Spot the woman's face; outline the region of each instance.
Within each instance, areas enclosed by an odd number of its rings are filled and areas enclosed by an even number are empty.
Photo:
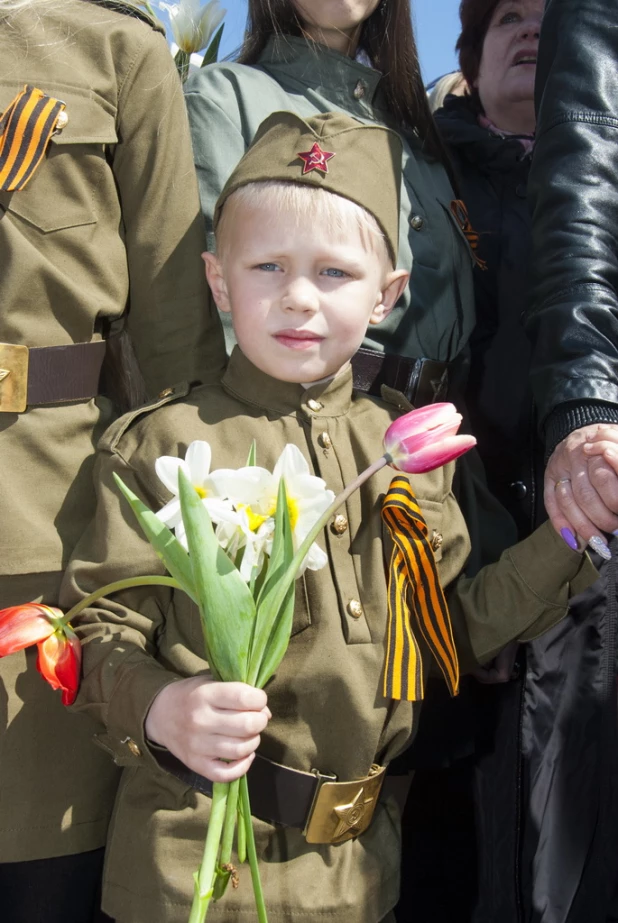
[[[534,120],[534,86],[539,35],[544,5],[543,0],[500,0],[490,21],[484,43],[478,76],[475,85],[485,112],[499,128],[508,129],[508,121],[513,107],[529,109],[529,116]]]
[[[291,0],[308,33],[317,40],[327,44],[331,47],[336,47],[357,36],[361,25],[375,10],[379,6],[380,0]]]

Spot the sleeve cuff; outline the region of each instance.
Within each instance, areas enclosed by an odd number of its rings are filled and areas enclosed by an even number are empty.
[[[566,615],[569,600],[595,582],[599,576],[587,553],[581,554],[570,549],[548,520],[527,539],[506,552],[521,581],[538,601],[538,606],[532,606],[529,613],[523,613],[517,639],[522,642],[533,640],[555,625]],[[561,590],[556,594],[556,581],[561,575],[563,580]]]
[[[98,735],[97,740],[100,745],[111,753],[118,766],[132,766],[147,765],[160,771],[160,767],[150,748],[150,744],[146,737],[144,725],[147,714],[154,699],[164,687],[183,678],[177,674],[166,670],[157,663],[149,659],[124,672],[109,704],[107,719],[107,733]]]
[[[559,405],[547,418],[544,429],[545,447],[546,447],[545,458],[546,463],[559,443],[574,431],[588,425],[598,423],[618,424],[618,405],[596,401],[579,403],[567,403]]]

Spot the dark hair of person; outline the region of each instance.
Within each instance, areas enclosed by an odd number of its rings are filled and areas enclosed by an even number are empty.
[[[459,55],[460,70],[472,90],[479,73],[484,43],[491,19],[500,0],[461,0],[459,13],[461,24],[461,32],[456,45],[456,49]]]
[[[383,0],[363,24],[358,47],[367,55],[372,66],[383,75],[382,84],[390,111],[401,128],[416,131],[422,143],[424,152],[444,164],[452,180],[450,162],[432,117],[422,79],[411,19],[410,0]],[[246,36],[239,57],[239,63],[250,65],[257,63],[269,39],[275,34],[303,36],[302,23],[291,0],[249,0]]]

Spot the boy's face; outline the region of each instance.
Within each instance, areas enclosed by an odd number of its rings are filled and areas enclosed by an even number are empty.
[[[407,283],[408,275],[404,270],[393,270],[382,248],[371,250],[364,246],[359,229],[355,228],[335,239],[315,222],[300,226],[295,216],[276,206],[252,207],[243,203],[231,203],[233,210],[226,232],[226,241],[222,257],[205,253],[208,280],[219,309],[230,313],[239,346],[254,365],[264,372],[281,381],[308,383],[334,375],[344,368],[362,343],[368,324],[377,324],[388,315]]]

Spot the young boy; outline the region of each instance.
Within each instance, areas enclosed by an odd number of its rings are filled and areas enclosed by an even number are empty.
[[[419,708],[383,697],[387,600],[380,509],[394,472],[384,468],[352,496],[321,537],[330,563],[298,584],[292,640],[284,661],[265,691],[210,680],[197,610],[183,594],[164,588],[139,588],[121,593],[85,612],[78,625],[84,648],[84,675],[78,706],[106,726],[99,740],[125,768],[109,837],[103,908],[120,923],[186,923],[209,815],[208,779],[227,782],[248,770],[261,872],[269,918],[280,923],[333,919],[339,923],[376,923],[389,918],[399,892],[399,817],[387,784],[380,793],[374,775],[407,745],[414,731]],[[155,510],[170,498],[154,471],[158,456],[182,456],[194,439],[210,443],[213,467],[242,467],[255,439],[258,464],[271,469],[286,443],[294,443],[335,494],[382,453],[382,435],[406,404],[394,391],[391,404],[354,394],[349,363],[369,324],[379,323],[394,306],[408,276],[396,267],[401,149],[395,133],[336,114],[303,120],[288,112],[269,117],[223,191],[217,210],[217,255],[205,255],[209,282],[220,310],[231,312],[238,342],[220,386],[180,386],[162,393],[159,402],[125,417],[108,431],[98,450],[98,514],[72,562],[65,584],[65,605],[113,579],[161,572],[161,566],[112,482],[114,471]],[[462,670],[494,656],[508,641],[533,637],[564,615],[569,595],[596,578],[596,570],[545,526],[471,581],[460,576],[470,550],[467,531],[451,489],[454,465],[410,479],[434,543]],[[241,869],[241,883],[208,911],[212,921],[255,921],[250,875]],[[317,794],[318,777],[338,780],[328,799]],[[419,637],[426,673],[432,660]]]

